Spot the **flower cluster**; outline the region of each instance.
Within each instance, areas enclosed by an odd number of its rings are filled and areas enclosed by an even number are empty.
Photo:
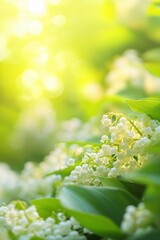
[[[126,212],[124,215],[123,220],[121,225],[121,229],[125,232],[129,234],[140,234],[144,232],[152,230],[155,225],[155,219],[153,214],[145,207],[144,203],[140,203],[137,207],[131,205],[127,207]]]
[[[137,29],[141,29],[145,24],[145,14],[147,6],[148,6],[150,2],[151,4],[151,0],[144,0],[142,4],[140,6],[138,0],[133,1],[135,2],[128,1],[130,0],[125,0],[121,3],[120,1],[116,0],[116,8],[118,16],[121,21],[126,24],[133,28]],[[125,15],[124,13],[125,11]]]
[[[75,164],[75,161],[83,154],[84,150],[83,148],[75,144],[68,147],[64,144],[59,144],[49,155],[45,157],[44,161],[40,162],[38,165],[32,162],[27,162],[24,167],[24,168],[20,175],[14,172],[5,164],[1,164],[0,173],[0,190],[1,196],[0,201],[9,202],[12,200],[19,199],[24,200],[28,202],[32,199],[36,198],[49,197],[52,195],[53,191],[56,191],[56,186],[60,183],[62,179],[60,174],[53,174],[47,177],[47,173],[48,174]],[[9,180],[10,184],[7,184]],[[74,155],[74,159],[72,158]]]
[[[137,89],[139,91],[140,89],[148,94],[154,94],[159,92],[160,84],[159,78],[151,74],[145,69],[142,61],[138,54],[135,50],[128,50],[121,56],[114,61],[112,67],[111,71],[107,74],[106,79],[107,89],[107,93],[112,94],[114,94],[120,91],[126,89],[128,85],[129,86],[133,89]],[[130,5],[130,1],[128,1],[129,3]]]
[[[16,197],[16,194],[19,190],[19,184],[18,184],[20,179],[19,175],[16,172],[12,171],[8,165],[3,163],[0,163],[0,202],[6,201],[8,202],[13,199],[12,198]]]
[[[55,113],[49,101],[45,99],[42,99],[42,100],[35,104],[34,104],[26,110],[22,112],[16,126],[14,131],[11,137],[11,141],[12,147],[16,148],[15,149],[19,148],[24,148],[24,149],[28,146],[28,148],[32,148],[32,146],[36,147],[36,143],[42,144],[43,148],[45,143],[49,144],[47,139],[53,139],[53,134],[55,134],[56,124],[56,120]],[[16,143],[18,142],[19,144]]]
[[[64,183],[69,183],[91,185],[96,185],[100,184],[99,177],[117,177],[122,175],[127,172],[140,167],[148,160],[150,156],[145,150],[147,146],[159,139],[160,135],[160,128],[158,122],[149,118],[148,116],[143,115],[139,117],[135,117],[132,119],[121,114],[105,114],[102,119],[103,133],[99,144],[98,141],[96,145],[90,146],[85,148],[77,144],[71,144],[69,147],[64,144],[59,144],[39,165],[29,162],[26,164],[20,175],[14,173],[5,166],[5,176],[10,176],[12,184],[8,185],[8,179],[3,177],[3,182],[1,179],[1,188],[3,193],[1,195],[1,201],[9,202],[10,200],[19,199],[28,201],[34,198],[49,197],[62,180],[61,175],[59,174],[55,174],[45,177],[48,174],[72,165],[74,167],[69,176],[65,176]],[[77,165],[78,159],[81,162]],[[2,179],[3,174],[1,176]]]
[[[76,166],[74,170],[71,172],[70,176],[65,179],[68,183],[69,180],[74,183],[79,184],[84,184],[95,185],[99,184],[98,177],[120,177],[124,174],[137,168],[141,167],[152,156],[148,153],[146,153],[146,149],[151,143],[155,142],[159,139],[160,135],[160,129],[158,121],[153,120],[149,117],[145,115],[131,119],[121,114],[113,114],[112,113],[103,116],[102,120],[102,124],[106,133],[101,137],[101,145],[95,148],[93,147],[90,151],[86,152],[82,160],[82,166]]]
[[[68,219],[62,212],[53,213],[54,217],[52,216],[45,219],[41,218],[36,210],[35,206],[26,207],[25,203],[21,202],[13,202],[8,205],[0,207],[0,212],[1,228],[4,227],[9,230],[13,233],[17,240],[28,240],[35,236],[47,240],[59,240],[63,239],[68,240],[75,240],[73,239],[81,240],[85,240],[87,239],[84,234],[86,230],[81,228],[78,222],[72,217]],[[79,233],[80,228],[82,233]]]
[[[95,137],[100,134],[100,130],[97,126],[97,117],[92,117],[88,122],[84,123],[79,119],[77,118],[73,118],[70,120],[62,122],[61,127],[60,125],[60,130],[57,137],[59,141],[85,141]]]

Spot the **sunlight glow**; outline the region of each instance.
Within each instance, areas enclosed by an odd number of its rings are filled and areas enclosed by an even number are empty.
[[[48,76],[47,74],[43,80],[43,85],[46,90],[53,93],[53,94],[57,96],[57,95],[61,95],[63,91],[63,84],[61,82],[57,77],[50,74],[48,74]]]
[[[34,62],[37,64],[46,64],[48,60],[49,56],[50,55],[43,53],[45,54],[42,54],[38,57],[34,59]]]
[[[7,58],[9,54],[9,49],[8,51],[6,44],[7,46],[7,42],[5,37],[1,36],[0,37],[0,61],[2,61]]]
[[[42,32],[43,28],[42,23],[39,21],[34,20],[36,21],[31,21],[28,26],[28,29],[29,33],[33,34],[34,35],[38,35]]]
[[[37,72],[31,69],[27,69],[29,70],[24,71],[22,75],[22,79],[25,86],[29,88],[31,88],[37,83],[38,77]]]
[[[58,0],[50,0],[50,3],[54,5],[57,5],[61,2]]]
[[[56,27],[61,27],[65,24],[66,20],[64,16],[62,15],[57,15],[53,17],[52,22]]]
[[[28,22],[27,22],[23,20],[16,22],[13,27],[13,32],[17,37],[22,38],[28,33],[28,28],[27,30],[28,26]]]
[[[83,91],[83,94],[85,98],[91,101],[95,102],[101,99],[102,95],[102,89],[100,85],[101,84],[95,83],[90,83],[86,85],[85,85],[82,91]]]
[[[41,0],[30,0],[28,4],[28,7],[31,13],[33,13],[35,15],[44,15],[46,12],[46,6],[45,1]]]

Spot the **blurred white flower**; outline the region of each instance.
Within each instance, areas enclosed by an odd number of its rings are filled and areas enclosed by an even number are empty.
[[[107,89],[106,94],[115,94],[123,90],[125,90],[128,86],[138,90],[142,90],[146,92],[147,94],[158,93],[160,92],[160,78],[154,76],[146,70],[141,59],[138,55],[138,52],[134,50],[127,50],[124,54],[116,59],[113,63],[111,69],[107,75],[106,76],[106,80],[105,78]]]

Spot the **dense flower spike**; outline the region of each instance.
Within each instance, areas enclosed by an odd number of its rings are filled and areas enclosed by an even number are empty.
[[[94,151],[94,147],[90,152],[86,152],[82,160],[85,163],[80,166],[76,166],[69,177],[67,177],[67,181],[70,179],[71,182],[78,184],[84,184],[95,185],[99,184],[98,177],[119,177],[128,172],[140,167],[150,158],[150,154],[146,153],[146,148],[152,143],[156,141],[159,128],[159,123],[156,121],[151,119],[147,116],[143,115],[144,116],[135,117],[132,119],[121,114],[116,114],[110,113],[109,115],[105,114],[102,118],[102,124],[106,133],[101,137],[101,141],[102,145],[95,150]],[[89,173],[86,175],[86,171]]]
[[[129,234],[137,234],[142,233],[145,231],[150,231],[152,230],[154,225],[155,225],[155,219],[153,214],[145,207],[144,203],[141,203],[137,206],[139,207],[132,206],[128,206],[124,215],[124,218],[122,222],[121,227],[123,231]]]
[[[62,214],[64,213],[59,213],[53,218],[54,217],[49,217],[46,219],[41,218],[36,210],[37,209],[33,206],[27,207],[29,208],[19,209],[17,208],[18,202],[14,202],[7,205],[9,206],[4,206],[0,207],[0,214],[2,226],[4,226],[11,231],[15,235],[17,240],[31,239],[31,238],[35,236],[49,240],[55,239],[56,240],[60,239],[73,240],[76,238],[78,240],[84,240],[87,238],[86,237],[80,234],[78,230],[81,228],[77,222],[72,216],[69,220]]]
[[[138,56],[138,52],[134,50],[128,50],[121,56],[120,56],[113,62],[111,70],[107,75],[106,77],[107,91],[108,94],[114,94],[119,92],[123,90],[128,86],[132,86],[132,91],[134,91],[133,89],[139,91],[140,89],[145,92],[151,94],[159,93],[160,82],[158,77],[155,76],[148,72],[144,66],[142,59]],[[126,7],[126,0],[125,3],[121,4],[119,1],[119,6],[123,5],[124,4]],[[132,4],[128,1],[128,4]]]

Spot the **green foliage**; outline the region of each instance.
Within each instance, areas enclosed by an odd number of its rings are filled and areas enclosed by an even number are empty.
[[[130,173],[128,176],[128,178],[134,181],[145,184],[152,185],[152,184],[160,186],[160,161],[158,160],[154,160],[152,161],[151,161],[142,168],[141,168],[135,172]]]
[[[160,210],[159,206],[160,200],[160,188],[159,183],[157,187],[157,182],[155,185],[151,185],[148,187],[146,192],[145,193],[144,197],[144,201],[148,209],[149,209],[156,215],[160,215]]]
[[[96,234],[100,236],[107,237],[113,237],[117,239],[121,239],[125,237],[125,235],[115,223],[109,218],[105,217],[101,215],[96,215],[91,213],[78,211],[74,210],[68,210],[68,213],[73,216],[74,216],[76,220],[82,224],[82,226],[84,226]]]
[[[67,186],[62,188],[62,190],[60,194],[60,199],[62,203],[62,205],[66,208],[70,210],[75,210],[79,212],[90,213],[92,214],[105,216],[112,219],[116,224],[120,225],[125,210],[127,205],[131,204],[136,205],[138,204],[138,200],[132,195],[128,192],[120,188],[110,187],[93,187]]]
[[[31,204],[35,205],[38,212],[41,217],[45,219],[53,214],[54,211],[58,212],[59,211],[63,210],[63,208],[59,200],[54,198],[45,198],[43,199],[39,199],[33,200],[32,199]]]
[[[126,190],[125,186],[117,179],[113,178],[107,178],[101,177],[100,179],[104,187],[105,186],[110,187],[115,188],[113,187],[118,188],[122,188],[122,190]]]
[[[156,97],[152,98],[146,98],[139,100],[127,100],[127,102],[130,107],[133,111],[143,113],[149,115],[151,118],[156,119],[160,121],[160,114],[159,116],[160,108],[160,97]]]
[[[16,201],[15,204],[16,209],[20,210],[24,210],[26,207],[27,206],[25,202],[21,201]]]
[[[16,240],[16,236],[10,231],[8,231],[8,234],[11,240]]]
[[[155,62],[157,63],[147,62],[145,63],[144,64],[145,68],[152,74],[158,77],[160,77],[160,63]]]
[[[158,155],[159,157],[160,153],[160,142],[158,142],[153,144],[148,148],[148,152],[154,154],[154,155]]]
[[[160,62],[160,48],[152,48],[154,49],[150,49],[143,54],[143,58],[145,61],[155,63],[156,62]]]
[[[39,237],[35,236],[30,239],[32,240],[44,240],[44,238]]]
[[[152,240],[150,239],[155,240],[159,240],[160,234],[160,230],[158,229],[159,230],[154,230],[144,234],[141,234],[137,236],[132,236],[126,239],[127,240]]]
[[[69,175],[71,172],[75,167],[73,166],[69,166],[69,167],[62,169],[54,171],[45,175],[45,177],[53,175],[61,175],[62,179],[63,178]]]
[[[137,183],[124,180],[120,179],[110,178],[100,178],[101,182],[102,182],[103,186],[107,186],[107,187],[111,186],[113,189],[113,187],[118,188],[122,188],[124,190],[128,191],[135,196],[135,197],[140,198],[143,196],[143,191],[144,193],[145,186],[141,184],[137,184]]]
[[[159,206],[160,200],[160,163],[159,159],[160,153],[159,143],[152,146],[147,150],[153,154],[154,154],[155,158],[150,161],[143,167],[138,170],[133,172],[126,176],[127,179],[134,181],[137,183],[142,183],[146,185],[146,190],[143,195],[143,200],[146,206],[157,218],[157,223],[159,220],[160,210]],[[158,240],[160,236],[160,232],[159,229],[158,229],[139,236],[132,236],[126,239],[131,240],[138,240],[153,239]]]

